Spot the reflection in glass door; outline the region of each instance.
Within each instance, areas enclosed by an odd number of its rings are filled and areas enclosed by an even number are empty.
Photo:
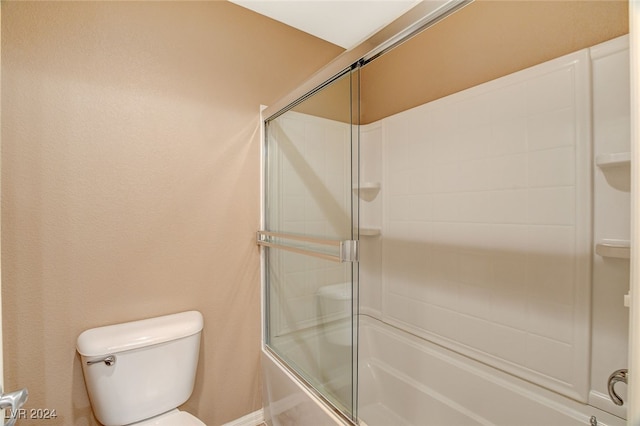
[[[356,420],[357,381],[357,233],[358,203],[354,193],[358,180],[358,144],[357,107],[358,69],[346,71],[287,111],[265,121],[265,230],[258,233],[258,242],[265,249],[266,315],[266,346],[321,396],[349,419]]]

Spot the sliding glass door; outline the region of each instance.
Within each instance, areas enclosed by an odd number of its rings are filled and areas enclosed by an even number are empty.
[[[358,70],[350,68],[288,110],[265,121],[265,229],[258,233],[258,242],[265,249],[266,315],[266,344],[269,349],[341,413],[352,420],[356,418],[357,360],[357,222],[358,214],[357,191],[358,130],[357,121]]]

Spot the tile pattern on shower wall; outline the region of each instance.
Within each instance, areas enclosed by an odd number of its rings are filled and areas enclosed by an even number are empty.
[[[270,229],[283,233],[303,235],[327,239],[350,239],[351,217],[350,152],[350,125],[343,123],[290,111],[278,119],[272,132],[269,156],[270,167],[278,171],[270,174],[274,180],[270,185],[277,200],[270,199]],[[270,254],[272,298],[272,318],[276,318],[277,330],[272,330],[278,335],[318,324],[326,312],[321,312],[317,292],[322,286],[350,281],[350,265],[336,263],[300,254],[279,250],[272,250]],[[313,250],[322,250],[322,246],[315,246]]]
[[[382,120],[384,161],[383,315],[386,320],[453,349],[577,399],[585,400],[588,382],[589,242],[589,112],[582,102],[588,100],[588,57],[583,51],[412,109]]]

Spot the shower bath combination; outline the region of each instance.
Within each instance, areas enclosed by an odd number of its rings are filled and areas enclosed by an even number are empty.
[[[424,5],[412,12],[424,15],[398,39],[377,48],[366,43],[342,55],[343,67],[305,89],[306,95],[265,111],[263,158],[263,218],[256,242],[263,247],[265,416],[269,424],[457,425],[462,424],[623,425],[627,419],[628,308],[623,305],[629,289],[631,158],[629,95],[629,38],[625,35],[626,3],[604,2],[447,2],[440,8]],[[554,42],[538,45],[540,26]]]

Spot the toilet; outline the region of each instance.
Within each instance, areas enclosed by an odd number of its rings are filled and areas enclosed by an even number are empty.
[[[320,312],[325,320],[330,322],[325,333],[326,341],[339,346],[352,346],[351,314],[352,296],[351,283],[347,282],[321,286],[316,293],[320,304]]]
[[[83,332],[77,339],[77,350],[80,354],[85,382],[93,411],[99,422],[106,426],[138,425],[177,426],[206,426],[203,422],[187,412],[176,409],[189,399],[194,388],[203,320],[201,312],[189,311],[159,317],[95,328]]]

